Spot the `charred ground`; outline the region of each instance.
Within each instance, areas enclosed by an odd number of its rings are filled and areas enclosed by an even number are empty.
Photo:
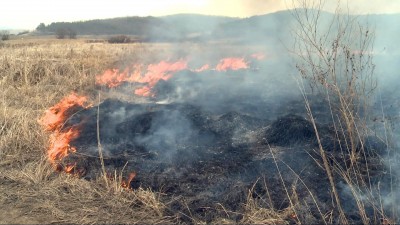
[[[153,103],[137,104],[114,100],[106,100],[97,107],[81,110],[71,116],[64,128],[80,126],[80,136],[70,144],[79,150],[64,159],[63,163],[79,162],[75,171],[84,171],[83,176],[87,179],[94,179],[101,171],[100,161],[98,157],[98,144],[97,133],[99,133],[106,170],[111,174],[115,171],[123,171],[126,177],[131,172],[135,172],[136,176],[129,184],[131,189],[146,188],[165,194],[164,200],[171,204],[170,213],[182,212],[180,218],[181,222],[189,222],[194,219],[211,222],[229,212],[243,211],[249,194],[260,202],[263,207],[281,210],[291,206],[294,192],[306,205],[300,209],[310,213],[298,216],[312,215],[315,222],[321,220],[321,213],[326,212],[333,208],[331,200],[330,186],[325,172],[319,164],[321,160],[317,150],[318,146],[312,124],[303,115],[287,114],[271,120],[235,111],[231,111],[220,114],[186,103],[157,104]],[[328,152],[332,161],[343,162],[348,156],[340,151],[335,133],[330,125],[318,124],[319,131],[324,146]],[[385,151],[381,149],[381,155],[371,154],[366,159],[371,164],[375,163],[375,168],[370,171],[373,186],[384,180],[384,164],[376,163],[382,157]],[[350,207],[346,207],[346,213],[356,222],[361,220],[355,204],[348,195],[344,185],[340,188],[343,182],[338,176],[337,183],[342,197]],[[371,138],[370,145],[375,140],[374,148],[386,148],[383,143]],[[239,221],[243,218],[240,214],[228,213],[229,218]],[[371,207],[367,207],[371,217],[374,211]],[[221,204],[226,211],[217,209]],[[100,123],[97,131],[97,118]]]

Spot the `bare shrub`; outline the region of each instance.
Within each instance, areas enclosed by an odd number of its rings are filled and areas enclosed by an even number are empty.
[[[339,2],[333,15],[323,11],[324,5],[323,1],[292,0],[293,8],[292,13],[297,25],[293,31],[295,35],[294,53],[298,62],[296,66],[301,76],[309,85],[311,92],[325,99],[331,112],[331,118],[339,145],[339,149],[344,157],[342,163],[330,157],[322,145],[309,97],[303,83],[300,84],[306,103],[306,108],[318,139],[319,151],[323,166],[329,179],[334,200],[337,206],[341,223],[349,223],[348,219],[343,210],[337,189],[335,179],[343,180],[353,196],[357,206],[359,215],[364,224],[368,224],[386,216],[378,201],[374,197],[369,175],[369,167],[365,149],[364,138],[369,132],[367,125],[369,107],[371,103],[371,98],[377,86],[377,82],[374,76],[373,49],[374,33],[368,24],[363,24],[358,21],[356,16],[352,16],[349,11],[342,11]],[[370,204],[374,210],[375,218],[369,218],[366,212],[366,204]]]
[[[344,127],[345,136],[348,137],[352,163],[357,159],[357,147],[359,143],[359,135],[357,131],[357,126],[364,125],[365,113],[370,103],[370,99],[377,84],[376,80],[373,75],[374,71],[372,52],[374,36],[373,32],[368,26],[364,26],[357,21],[357,17],[353,16],[348,12],[341,12],[339,3],[334,15],[328,15],[322,11],[323,3],[320,1],[311,1],[297,0],[296,3],[299,8],[292,11],[298,25],[295,31],[296,42],[294,48],[299,60],[297,68],[303,78],[310,82],[311,88],[315,89],[321,93],[332,103],[333,119],[338,125],[339,121]]]

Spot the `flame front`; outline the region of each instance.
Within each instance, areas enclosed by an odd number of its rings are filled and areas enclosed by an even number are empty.
[[[193,70],[193,71],[198,73],[201,72],[211,69],[209,68],[211,67],[207,64],[204,65],[198,69]]]
[[[62,132],[57,130],[50,136],[50,146],[48,151],[48,155],[49,159],[53,162],[58,161],[62,159],[67,156],[69,152],[76,152],[75,148],[70,146],[70,142],[78,137],[79,137],[79,132],[75,127],[71,128],[66,132]]]
[[[122,83],[127,82],[136,82],[143,83],[141,75],[141,65],[135,65],[131,67],[133,68],[126,67],[122,72],[120,70],[116,69],[110,69],[106,70],[103,74],[96,76],[96,84],[99,85],[104,85],[110,88],[113,88],[121,85]]]
[[[84,105],[87,100],[88,99],[84,96],[79,96],[74,93],[73,93],[68,96],[64,98],[58,103],[46,111],[44,116],[39,120],[39,123],[48,131],[53,131],[60,130],[64,123],[68,118],[70,114],[70,110],[77,107],[84,107]]]
[[[79,137],[79,131],[76,125],[67,129],[63,127],[65,123],[71,115],[80,109],[86,108],[85,104],[88,99],[84,96],[79,96],[73,93],[68,96],[64,98],[58,103],[45,112],[45,114],[39,121],[46,131],[53,132],[50,136],[50,143],[48,151],[48,158],[53,164],[57,168],[59,167],[58,162],[68,155],[71,152],[76,152],[76,148],[70,146],[70,142]],[[66,167],[61,169],[68,173],[72,173],[74,165],[70,165]]]
[[[135,92],[136,95],[145,96],[152,96],[151,89],[157,84],[159,80],[167,80],[171,78],[175,72],[184,70],[188,68],[186,60],[180,60],[176,62],[172,62],[162,61],[157,64],[150,64],[144,72],[142,71],[143,65],[134,65],[124,69],[122,72],[117,69],[112,69],[106,70],[103,74],[96,76],[96,84],[100,85],[104,85],[110,88],[116,87],[121,85],[125,82],[134,83],[146,84],[146,86],[136,89]]]
[[[154,95],[151,91],[153,87],[157,84],[159,80],[166,80],[170,79],[173,75],[175,73],[184,70],[188,68],[187,63],[187,61],[183,60],[181,60],[174,63],[170,63],[165,61],[161,61],[160,63],[156,64],[150,64],[147,69],[147,71],[143,78],[136,82],[143,83],[147,83],[147,85],[141,88],[134,90],[136,95],[148,97],[149,96],[154,96]]]
[[[161,80],[168,80],[176,73],[180,71],[187,70],[194,72],[201,72],[211,70],[223,71],[245,69],[250,68],[244,58],[222,58],[215,68],[211,68],[210,64],[205,64],[201,67],[197,69],[190,69],[188,66],[188,61],[182,59],[178,61],[174,62],[162,61],[156,64],[151,64],[147,66],[145,70],[142,69],[146,66],[135,64],[130,66],[121,71],[118,69],[111,69],[107,70],[102,74],[96,76],[96,84],[106,86],[110,88],[118,87],[125,82],[143,84],[144,86],[135,89],[134,93],[139,96],[150,97],[154,97],[154,93],[152,91],[153,87]]]
[[[218,71],[237,70],[241,69],[245,69],[249,68],[247,63],[245,62],[244,58],[223,58],[216,67],[217,72]]]

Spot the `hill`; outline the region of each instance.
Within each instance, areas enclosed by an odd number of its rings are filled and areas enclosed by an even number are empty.
[[[67,29],[72,30],[81,35],[117,35],[121,34],[128,35],[136,35],[143,39],[156,41],[159,40],[165,40],[169,41],[178,40],[195,35],[196,36],[202,35],[213,30],[217,25],[227,22],[237,20],[236,18],[213,16],[209,16],[194,14],[178,14],[174,15],[161,17],[125,17],[108,19],[71,22],[58,22],[52,23],[47,26],[43,27],[40,31],[48,33],[55,33],[61,29]]]
[[[210,40],[221,39],[247,43],[263,43],[275,45],[282,43],[289,43],[293,38],[292,32],[295,21],[290,11],[286,10],[273,13],[245,18],[237,18],[217,16],[211,16],[195,14],[181,14],[159,17],[122,17],[118,18],[72,22],[58,22],[42,27],[41,31],[47,33],[55,33],[61,29],[69,29],[74,31],[79,35],[135,35],[142,41],[155,41]],[[355,15],[350,17],[357,17],[362,24],[368,24],[376,32],[376,46],[380,48],[389,48],[393,52],[392,45],[398,50],[397,44],[396,34],[400,33],[400,27],[396,25],[400,18],[400,14],[382,14],[378,15]],[[333,17],[333,13],[322,12],[321,17],[322,22],[327,21]]]
[[[259,43],[266,43],[274,46],[279,45],[291,43],[294,38],[293,30],[296,24],[296,22],[289,10],[241,19],[220,24],[212,33],[214,38],[225,39],[233,39],[239,42],[250,43],[254,42]],[[400,21],[400,14],[376,14],[372,15],[351,15],[350,19],[357,17],[357,19],[361,25],[368,25],[371,30],[375,33],[375,49],[383,50],[393,52],[400,54],[400,48],[397,43],[397,35],[400,34],[400,28],[397,24],[397,21]],[[329,27],[329,21],[333,18],[334,14],[326,12],[321,12],[321,28],[323,29]]]

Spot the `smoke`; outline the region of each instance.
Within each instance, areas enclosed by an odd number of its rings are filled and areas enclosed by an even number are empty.
[[[81,154],[96,157],[98,153],[97,142],[101,143],[107,163],[111,164],[116,161],[129,162],[128,169],[137,172],[137,182],[146,187],[163,189],[167,193],[173,195],[184,195],[190,199],[189,205],[198,208],[208,207],[216,202],[229,204],[231,210],[238,209],[240,204],[245,202],[247,192],[260,177],[266,176],[266,180],[273,185],[274,205],[281,209],[289,205],[283,185],[292,187],[300,197],[309,198],[311,193],[316,193],[317,199],[329,208],[332,200],[325,172],[314,162],[320,157],[315,151],[318,147],[313,126],[307,119],[304,101],[295,78],[297,74],[292,58],[285,48],[293,44],[293,36],[289,33],[293,19],[287,11],[274,14],[214,24],[212,28],[205,27],[194,43],[171,44],[170,57],[161,63],[157,61],[149,63],[156,67],[174,63],[173,58],[185,63],[180,69],[155,70],[151,73],[144,72],[146,79],[141,79],[137,73],[129,94],[138,93],[133,89],[144,85],[153,95],[138,96],[144,103],[130,103],[110,99],[93,108],[76,113],[69,120],[70,125],[81,125],[80,136],[71,143]],[[399,136],[398,123],[400,105],[398,101],[398,66],[391,66],[398,58],[398,47],[389,45],[390,51],[374,54],[379,84],[377,95],[373,97],[373,106],[370,114],[373,121],[366,121],[371,131],[364,140],[372,165],[385,168],[372,169],[375,174],[371,173],[372,197],[382,199],[383,206],[390,207],[400,197],[396,178],[398,169],[397,152]],[[337,136],[333,129],[329,105],[319,96],[307,89],[323,146],[335,162],[343,159],[343,152],[337,145]],[[354,212],[355,205],[352,187],[339,178],[337,185],[344,205],[349,203],[345,212]],[[376,46],[381,47],[391,43],[377,30]],[[371,200],[365,190],[357,189],[356,195],[362,202]],[[253,196],[267,198],[266,187],[258,187]],[[182,40],[182,33],[171,30],[168,34],[173,41]],[[154,60],[167,53],[154,51]],[[237,59],[233,66],[217,66]],[[116,91],[126,91],[128,85],[122,88],[115,86]],[[189,30],[188,23],[177,26]],[[300,178],[310,189],[299,183]],[[380,174],[389,170],[389,176]],[[391,193],[387,187],[394,187]],[[145,64],[144,68],[154,68]],[[278,177],[278,171],[282,173],[282,177]],[[318,217],[315,209],[313,216]],[[333,15],[323,14],[329,18]]]
[[[199,131],[195,130],[192,126],[191,122],[183,115],[182,115],[178,109],[162,111],[160,115],[158,115],[152,119],[149,130],[143,134],[139,134],[135,137],[135,142],[146,147],[148,150],[153,151],[158,155],[161,160],[170,161],[175,158],[179,148],[186,146],[190,144],[189,142],[196,141],[201,142],[206,140],[194,140],[193,136],[198,134]],[[206,138],[203,136],[196,136],[202,138]],[[187,151],[191,151],[191,149],[186,149]]]
[[[286,10],[287,6],[284,1],[268,0],[249,0],[245,1],[242,1],[239,6],[237,6],[236,10],[240,11],[240,15],[248,16],[249,15],[256,15],[270,13],[282,10]],[[230,5],[231,3],[230,1],[222,0],[217,0],[219,1],[215,1],[220,7],[224,7],[221,5]]]

